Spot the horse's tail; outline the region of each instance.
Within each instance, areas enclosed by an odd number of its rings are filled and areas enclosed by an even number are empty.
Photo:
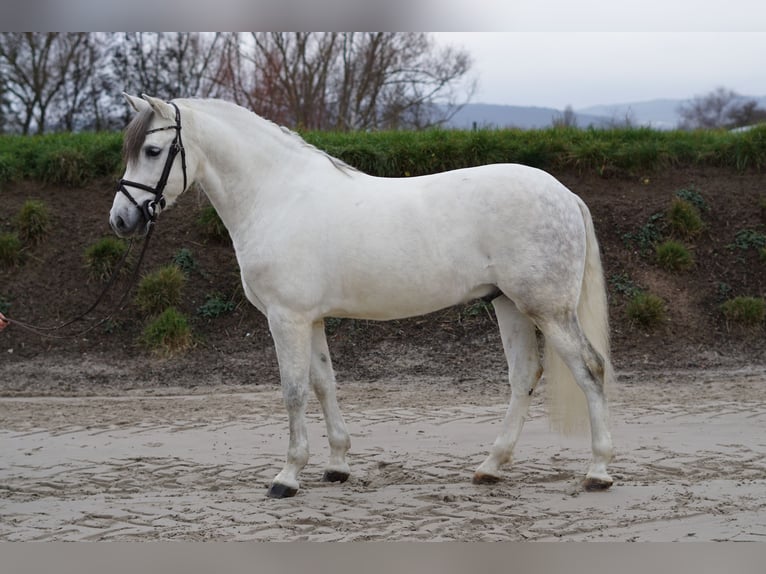
[[[577,311],[579,322],[587,338],[593,347],[604,359],[604,382],[605,388],[613,375],[610,354],[607,295],[599,248],[590,212],[586,205],[578,198],[580,208],[586,230],[586,258],[582,286]],[[584,431],[589,428],[587,402],[584,394],[576,383],[571,372],[548,342],[545,343],[544,366],[551,426],[560,432],[569,434],[578,431]]]

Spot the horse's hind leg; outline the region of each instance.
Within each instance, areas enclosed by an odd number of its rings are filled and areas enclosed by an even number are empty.
[[[612,439],[608,427],[608,414],[604,388],[605,366],[603,357],[594,349],[583,332],[575,313],[571,312],[562,317],[554,319],[541,320],[538,324],[546,339],[550,342],[572,373],[578,385],[584,391],[588,405],[592,442],[593,461],[586,475],[584,486],[586,490],[601,490],[609,488],[614,483],[607,471],[607,466],[613,455]]]
[[[323,481],[336,482],[344,482],[348,479],[350,471],[345,456],[350,446],[350,439],[340,410],[337,402],[335,378],[325,334],[323,321],[317,321],[312,328],[312,351],[310,371],[310,383],[321,405],[325,420],[330,449],[330,459],[323,476]]]
[[[526,419],[531,397],[531,392],[541,375],[541,371],[534,323],[526,316],[520,312],[516,305],[504,295],[493,300],[502,341],[509,368],[509,377],[512,391],[510,403],[503,421],[500,432],[496,439],[486,460],[479,466],[474,475],[473,482],[478,484],[497,482],[500,478],[500,466],[511,462],[512,452]]]

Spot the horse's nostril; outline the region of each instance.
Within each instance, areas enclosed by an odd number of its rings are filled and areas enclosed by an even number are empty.
[[[110,219],[110,224],[113,230],[121,234],[126,228],[126,223],[124,219],[120,216],[115,216]]]

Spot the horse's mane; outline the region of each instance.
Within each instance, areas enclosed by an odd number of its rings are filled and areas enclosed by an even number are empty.
[[[352,172],[359,172],[358,169],[335,157],[307,142],[297,133],[284,126],[278,126],[282,132],[289,136],[293,139],[298,141],[302,146],[322,155],[330,161],[335,168],[345,173]],[[266,120],[270,123],[276,126],[272,121]]]
[[[218,99],[190,99],[186,101],[192,105],[201,104],[205,106],[219,106],[227,110],[233,110],[257,118],[288,136],[289,140],[317,153],[323,155],[337,169],[347,174],[358,172],[359,170],[321,150],[305,141],[300,135],[287,127],[281,126],[242,107],[227,101]],[[146,134],[153,117],[152,109],[148,108],[138,113],[128,125],[124,131],[123,154],[127,162],[135,161],[139,157],[141,148],[145,140]]]

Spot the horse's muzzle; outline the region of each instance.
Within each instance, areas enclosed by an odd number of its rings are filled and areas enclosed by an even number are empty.
[[[135,214],[132,218],[122,214],[115,214],[110,217],[109,222],[111,227],[115,234],[122,238],[128,238],[134,236],[145,236],[149,229],[150,221],[146,219],[142,211],[135,210]]]

